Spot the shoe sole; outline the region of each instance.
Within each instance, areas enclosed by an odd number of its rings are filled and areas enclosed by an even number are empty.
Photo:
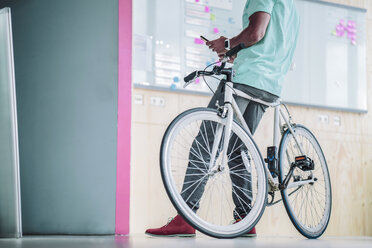
[[[195,234],[181,234],[165,235],[158,235],[145,232],[145,234],[150,236],[157,237],[194,237],[197,235]]]
[[[241,237],[252,238],[257,237],[257,234],[245,234],[243,235],[239,236]]]

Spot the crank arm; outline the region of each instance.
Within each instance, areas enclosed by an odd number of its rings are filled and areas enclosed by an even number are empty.
[[[297,187],[301,186],[306,184],[315,183],[315,182],[314,178],[311,179],[303,180],[295,182],[293,182],[287,185],[286,189]]]

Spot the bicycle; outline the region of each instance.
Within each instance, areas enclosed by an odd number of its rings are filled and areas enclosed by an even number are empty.
[[[169,125],[162,140],[160,152],[160,165],[163,184],[172,203],[180,215],[191,225],[204,234],[218,238],[234,238],[246,233],[254,227],[262,216],[266,206],[270,206],[283,200],[287,213],[296,229],[304,236],[311,239],[320,237],[326,229],[330,218],[332,201],[331,184],[326,159],[318,142],[310,130],[302,125],[294,123],[288,109],[280,100],[270,103],[255,98],[233,87],[232,79],[233,75],[232,68],[224,68],[228,59],[245,47],[241,44],[226,53],[220,65],[215,65],[211,71],[195,71],[184,78],[185,87],[198,77],[222,75],[221,82],[225,84],[224,103],[220,106],[217,102],[217,108],[194,108],[181,113]],[[234,95],[275,108],[274,115],[274,129],[273,146],[268,148],[268,157],[264,160],[236,103]],[[276,191],[281,191],[281,200],[274,202]],[[190,203],[190,197],[194,197],[200,194],[197,201]],[[233,166],[231,162],[239,160],[239,164]],[[281,110],[283,105],[286,111]]]

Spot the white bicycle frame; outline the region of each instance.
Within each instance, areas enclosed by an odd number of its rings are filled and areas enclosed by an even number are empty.
[[[293,137],[302,155],[305,155],[303,148],[292,128],[290,121],[285,115],[280,107],[281,102],[280,99],[272,103],[266,102],[256,98],[254,98],[243,92],[235,88],[233,90],[233,82],[226,82],[224,97],[224,103],[222,113],[225,121],[224,125],[226,126],[223,140],[222,159],[222,167],[227,158],[227,150],[233,121],[234,113],[247,132],[252,135],[234,98],[233,95],[237,95],[237,96],[275,108],[274,113],[274,126],[273,145],[279,148],[280,136],[280,129],[282,125],[280,117],[282,117]],[[274,179],[269,171],[268,167],[264,165],[268,179],[269,184],[271,187],[271,191],[279,190],[279,183]],[[218,150],[219,142],[214,142],[210,164],[209,166],[210,170],[214,170],[216,155]],[[309,183],[314,183],[314,178],[311,179],[288,183],[287,188],[297,187]],[[221,140],[223,129],[223,125],[221,125],[217,128],[215,140]]]

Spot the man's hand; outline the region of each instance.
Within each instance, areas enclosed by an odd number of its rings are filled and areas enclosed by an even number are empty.
[[[216,52],[219,57],[220,61],[223,59],[227,51],[225,48],[225,44],[224,43],[227,38],[223,36],[221,36],[221,37],[215,40],[206,42],[206,45],[209,46],[210,49]],[[233,63],[236,57],[236,55],[234,55],[230,57],[228,61],[229,63]]]
[[[212,51],[216,52],[219,57],[221,58],[221,55],[223,58],[223,55],[228,51],[225,48],[224,42],[227,38],[223,36],[221,36],[221,37],[215,40],[206,42],[206,44]]]
[[[228,62],[231,63],[233,63],[235,59],[237,56],[238,55],[234,55],[230,57],[229,58]]]
[[[247,48],[257,43],[264,38],[266,31],[268,25],[271,18],[270,14],[260,11],[253,14],[249,18],[250,21],[248,27],[243,30],[240,34],[230,39],[230,47],[232,48],[240,44],[240,43],[244,43]],[[222,36],[215,40],[206,42],[206,44],[211,50],[215,51],[221,60],[223,56],[227,51],[224,45],[224,41],[228,38]],[[229,62],[232,64],[237,55],[230,57]]]
[[[235,59],[237,56],[238,55],[234,55],[228,58],[230,59],[228,61],[229,63],[233,63]],[[219,55],[219,59],[221,62],[224,57],[224,54],[220,54],[222,55]]]

